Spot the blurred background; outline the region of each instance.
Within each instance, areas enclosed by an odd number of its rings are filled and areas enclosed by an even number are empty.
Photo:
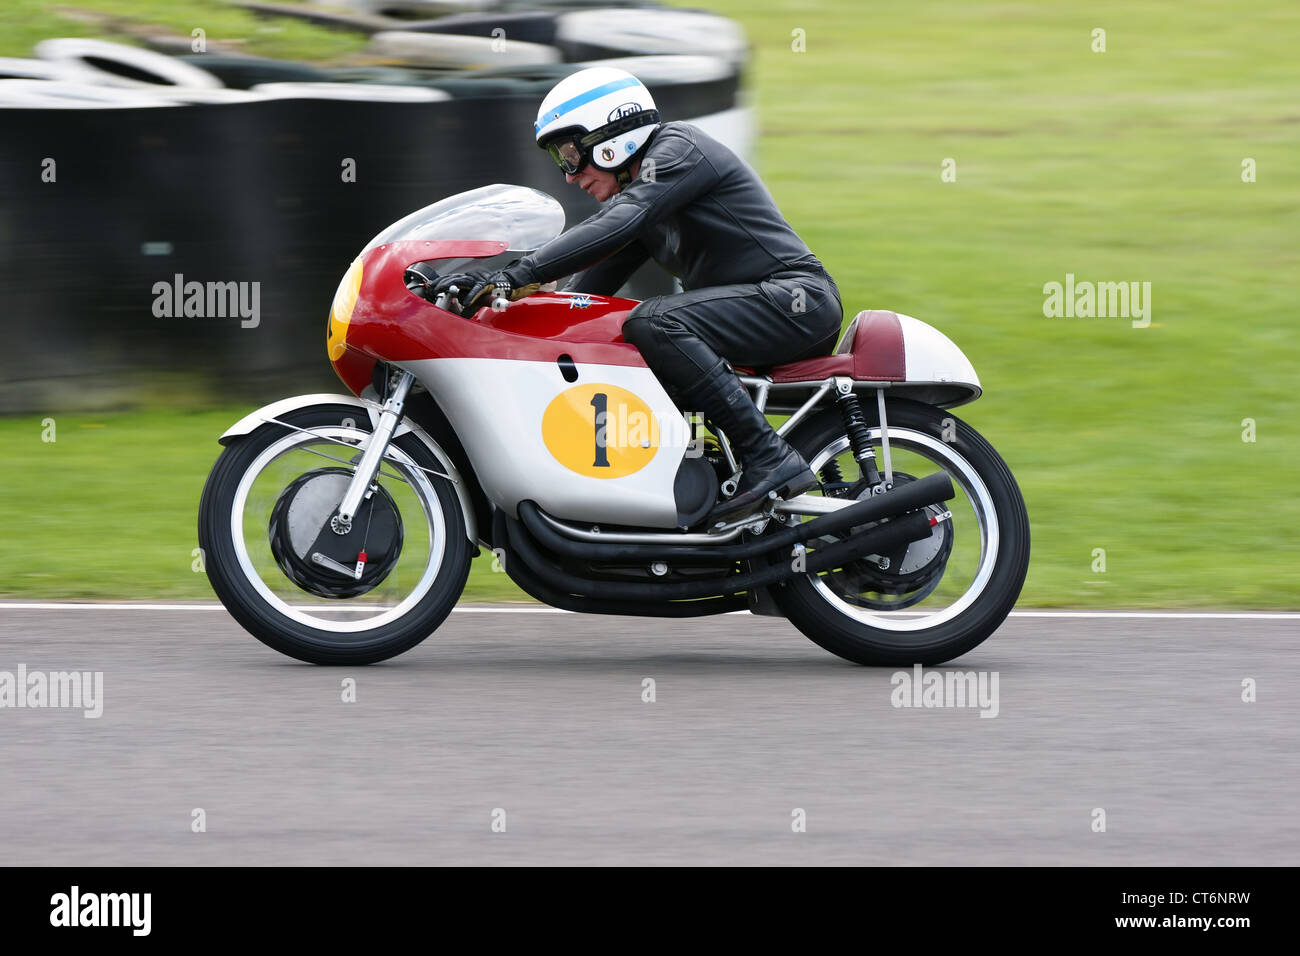
[[[1300,600],[1293,488],[1300,454],[1295,392],[1300,261],[1300,72],[1290,47],[1300,25],[1296,3],[1264,0],[1244,12],[1228,3],[1087,4],[915,2],[903,5],[721,0],[709,4],[519,3],[488,0],[338,0],[326,3],[196,0],[7,0],[0,12],[0,290],[5,306],[0,368],[0,508],[9,544],[0,560],[0,594],[44,598],[211,598],[205,575],[195,571],[197,500],[223,429],[256,405],[299,392],[340,390],[324,354],[324,324],[339,275],[369,238],[411,209],[492,181],[521,183],[556,195],[573,224],[599,207],[564,179],[531,138],[537,104],[558,78],[597,62],[617,64],[645,80],[667,118],[696,122],[755,164],[789,220],[838,280],[847,314],[878,307],[917,316],[947,333],[974,361],[986,396],[958,412],[993,442],[1022,483],[1035,535],[1024,606],[1295,607]],[[259,283],[259,321],[155,316],[153,285],[179,274],[187,280]],[[1077,281],[1151,283],[1147,326],[1119,317],[1045,316],[1045,285]],[[525,599],[487,557],[474,562],[468,599]],[[672,287],[651,264],[624,291],[637,299]]]
[[[9,11],[0,58],[0,105],[7,135],[1,153],[7,187],[0,278],[12,309],[41,320],[14,328],[1,363],[0,412],[110,407],[187,392],[203,401],[261,400],[306,388],[333,387],[334,374],[316,347],[338,278],[370,237],[413,210],[456,192],[495,182],[518,183],[558,193],[571,224],[597,211],[598,202],[565,182],[531,135],[539,103],[556,81],[593,63],[622,66],[646,81],[665,115],[690,120],[748,156],[753,146],[753,113],[742,106],[741,75],[748,54],[743,29],[726,17],[646,5],[560,3],[553,7],[460,0],[336,0],[336,5],[88,0],[83,4],[27,4]],[[179,275],[195,281],[259,282],[257,324],[152,314],[153,284]],[[672,288],[664,271],[649,264],[627,292],[640,299]]]

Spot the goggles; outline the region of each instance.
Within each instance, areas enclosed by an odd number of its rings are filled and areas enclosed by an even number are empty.
[[[561,170],[570,175],[576,174],[582,170],[589,160],[589,153],[580,146],[578,136],[550,141],[546,148]]]
[[[591,150],[596,144],[644,126],[657,124],[659,120],[658,110],[648,109],[623,116],[597,130],[584,134],[577,132],[558,136],[544,145],[561,170],[570,175],[580,172],[591,160]]]

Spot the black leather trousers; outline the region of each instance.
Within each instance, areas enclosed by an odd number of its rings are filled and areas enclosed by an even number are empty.
[[[837,286],[825,271],[781,272],[759,283],[718,286],[651,298],[640,303],[623,323],[624,340],[636,345],[673,400],[682,403],[688,393],[721,358],[734,364],[759,369],[832,353],[841,331],[843,313]]]

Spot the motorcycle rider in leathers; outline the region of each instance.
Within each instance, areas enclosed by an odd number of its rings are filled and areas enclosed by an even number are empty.
[[[785,221],[766,187],[746,162],[698,128],[683,122],[661,122],[650,93],[633,75],[611,68],[591,68],[566,77],[543,99],[535,129],[538,144],[549,151],[567,177],[605,205],[598,212],[509,266],[442,276],[432,288],[436,293],[458,286],[462,311],[469,316],[498,296],[517,301],[545,283],[578,273],[565,290],[612,296],[641,264],[651,258],[681,280],[684,292],[645,299],[623,321],[623,340],[635,345],[672,398],[682,407],[702,412],[737,450],[744,471],[735,495],[714,508],[710,522],[755,511],[774,494],[787,499],[818,483],[804,458],[779,436],[755,406],[729,363],[759,368],[832,353],[844,318],[837,286],[820,261]]]

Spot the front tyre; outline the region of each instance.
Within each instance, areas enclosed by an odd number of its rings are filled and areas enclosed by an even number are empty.
[[[322,531],[337,503],[329,495],[342,489],[371,427],[366,411],[350,405],[321,405],[295,410],[233,442],[224,449],[210,473],[201,498],[198,530],[206,571],[215,592],[232,616],[257,639],[292,658],[316,664],[369,664],[403,653],[432,633],[448,615],[463,590],[473,552],[455,490],[443,467],[417,437],[409,432],[392,440],[375,482],[380,488],[359,507],[354,531],[361,539],[358,550],[370,549],[385,558],[381,569],[372,561],[358,582],[312,559],[324,549],[342,558],[345,552]],[[300,548],[301,554],[285,554],[290,546]],[[314,490],[294,498],[305,486]]]
[[[908,400],[887,401],[888,436],[896,485],[942,470],[948,474],[958,495],[942,507],[952,512],[952,520],[936,528],[931,537],[890,556],[871,556],[834,571],[800,575],[771,590],[774,600],[790,621],[815,643],[843,658],[862,665],[939,665],[967,652],[991,635],[1003,622],[1017,600],[1028,568],[1030,537],[1028,518],[1019,488],[1002,458],[973,428],[942,409]],[[866,497],[858,466],[838,412],[832,408],[799,425],[786,439],[804,455],[823,483],[812,494]],[[862,403],[879,469],[884,473],[884,455],[875,403]]]

